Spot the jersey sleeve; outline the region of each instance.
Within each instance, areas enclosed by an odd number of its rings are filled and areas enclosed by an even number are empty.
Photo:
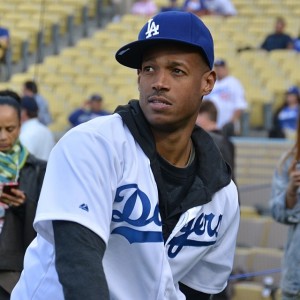
[[[240,214],[237,191],[235,186],[232,181],[221,193],[218,201],[226,201],[226,205],[224,207],[224,213],[221,228],[217,242],[203,257],[181,281],[183,283],[193,289],[209,294],[215,294],[224,290],[233,267],[234,255],[235,251],[237,234],[239,225]]]
[[[110,230],[109,226],[111,219],[112,206],[114,198],[114,192],[118,179],[118,174],[121,169],[120,165],[121,157],[117,156],[113,148],[106,139],[99,134],[91,133],[80,128],[73,130],[65,135],[57,144],[54,148],[50,156],[38,206],[34,227],[47,241],[52,242],[53,238],[52,220],[63,220],[76,222],[90,229],[102,238],[106,244]]]

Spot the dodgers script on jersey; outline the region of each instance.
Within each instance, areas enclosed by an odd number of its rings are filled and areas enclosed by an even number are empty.
[[[213,195],[212,201],[202,206],[194,207],[183,213],[167,241],[163,242],[162,227],[158,204],[158,190],[148,159],[118,114],[92,120],[69,131],[57,144],[51,154],[43,187],[34,225],[38,235],[27,250],[25,257],[26,270],[22,272],[21,279],[13,291],[12,300],[41,300],[50,299],[63,300],[64,298],[55,267],[55,254],[53,244],[52,220],[67,220],[79,223],[93,231],[103,239],[107,245],[103,264],[109,288],[110,299],[121,300],[143,299],[148,300],[173,300],[186,299],[179,289],[179,281],[195,289],[208,293],[218,293],[224,289],[232,268],[236,235],[239,221],[239,210],[236,187],[233,182]],[[72,174],[65,181],[65,174]],[[61,174],[56,173],[58,169],[62,170]],[[222,247],[217,246],[222,240]]]

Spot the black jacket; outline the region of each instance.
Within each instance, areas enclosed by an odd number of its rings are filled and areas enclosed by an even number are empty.
[[[36,233],[33,227],[33,221],[35,216],[37,204],[46,168],[46,162],[38,159],[29,154],[29,155],[24,166],[20,172],[19,182],[20,186],[19,189],[25,192],[26,196],[26,202],[22,205],[18,207],[13,207],[6,210],[5,220],[3,228],[0,234],[0,271],[22,271],[23,267],[23,260],[26,248],[35,237]]]

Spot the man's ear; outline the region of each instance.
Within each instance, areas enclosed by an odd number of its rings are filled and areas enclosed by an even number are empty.
[[[205,77],[205,87],[204,85],[203,91],[204,95],[208,95],[212,90],[216,81],[216,74],[214,70],[211,70]]]

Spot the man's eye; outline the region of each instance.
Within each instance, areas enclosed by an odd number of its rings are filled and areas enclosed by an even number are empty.
[[[182,70],[178,69],[174,69],[173,72],[177,74],[184,74],[184,72]]]
[[[149,72],[153,71],[153,68],[150,66],[145,66],[143,69],[144,72]]]

